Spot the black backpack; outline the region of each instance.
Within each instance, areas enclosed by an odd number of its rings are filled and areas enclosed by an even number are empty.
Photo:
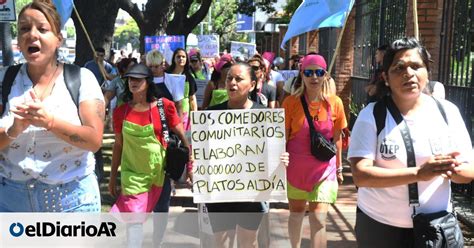
[[[75,65],[69,64],[64,64],[64,69],[63,73],[64,73],[65,84],[77,108],[79,105],[79,90],[81,85],[80,74],[80,67]],[[3,116],[5,109],[6,104],[8,101],[8,97],[11,91],[12,84],[16,77],[22,65],[23,64],[17,64],[19,65],[9,66],[6,72],[1,86],[2,90],[2,103],[3,109],[0,113],[0,116]]]
[[[387,96],[382,99],[376,102],[373,111],[373,115],[375,119],[377,132],[377,136],[378,136],[385,126],[385,122],[387,111],[387,97],[390,97],[388,96]],[[446,124],[448,124],[446,113],[443,106],[442,105],[436,98],[432,97],[436,103],[439,110]]]

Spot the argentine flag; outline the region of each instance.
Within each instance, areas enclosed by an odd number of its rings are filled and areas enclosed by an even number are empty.
[[[321,28],[328,27],[342,27],[354,4],[354,0],[304,0],[295,12],[291,19],[286,33],[281,44],[281,48],[285,50],[285,45],[287,41],[294,37],[307,32]]]

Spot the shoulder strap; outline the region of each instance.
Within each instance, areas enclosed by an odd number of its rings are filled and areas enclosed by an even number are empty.
[[[23,64],[17,64],[19,65],[9,66],[5,73],[1,88],[2,88],[2,104],[3,108],[1,113],[0,116],[3,116],[3,114],[5,110],[6,104],[8,101],[8,97],[11,91],[11,88],[14,81],[22,65]]]
[[[66,86],[77,108],[79,108],[79,92],[81,84],[81,82],[80,67],[72,64],[64,64],[64,78]]]
[[[378,136],[385,126],[386,116],[386,105],[385,98],[381,100],[380,100],[375,103],[373,111],[373,115],[375,120],[377,132],[377,136]]]
[[[449,125],[446,113],[444,108],[440,101],[438,100],[434,97],[431,98],[435,101],[438,108],[443,118],[446,123],[447,124]]]
[[[308,107],[304,94],[300,97],[300,98],[306,118],[308,122],[309,127],[311,132],[316,132],[316,130],[314,126],[313,121],[309,112]]]
[[[388,109],[396,122],[402,136],[405,146],[407,154],[407,167],[416,167],[416,162],[413,144],[408,126],[404,120],[396,105],[394,103],[391,97],[385,97]],[[418,191],[417,182],[408,185],[409,201],[409,206],[413,207],[413,214],[415,214],[415,206],[419,206]]]
[[[160,116],[160,118],[162,126],[162,131],[164,139],[166,143],[169,143],[169,131],[167,125],[163,102],[163,101],[162,98],[158,99],[157,104]]]

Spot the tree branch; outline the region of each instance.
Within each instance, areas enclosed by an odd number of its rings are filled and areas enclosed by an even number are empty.
[[[130,0],[119,0],[119,7],[128,13],[135,21],[139,27],[145,24],[145,17],[142,11],[138,8],[137,4],[132,3]]]
[[[201,3],[201,5],[198,11],[195,12],[187,21],[186,26],[190,28],[193,27],[197,26],[206,16],[207,15],[212,2],[212,0],[202,0]]]

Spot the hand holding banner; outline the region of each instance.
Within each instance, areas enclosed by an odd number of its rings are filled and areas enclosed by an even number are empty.
[[[268,109],[252,110],[246,109],[244,110],[207,111],[192,111],[192,128],[191,135],[194,159],[193,170],[193,195],[195,203],[254,201],[286,201],[286,168],[280,164],[280,156],[285,150],[285,121],[283,109]]]

